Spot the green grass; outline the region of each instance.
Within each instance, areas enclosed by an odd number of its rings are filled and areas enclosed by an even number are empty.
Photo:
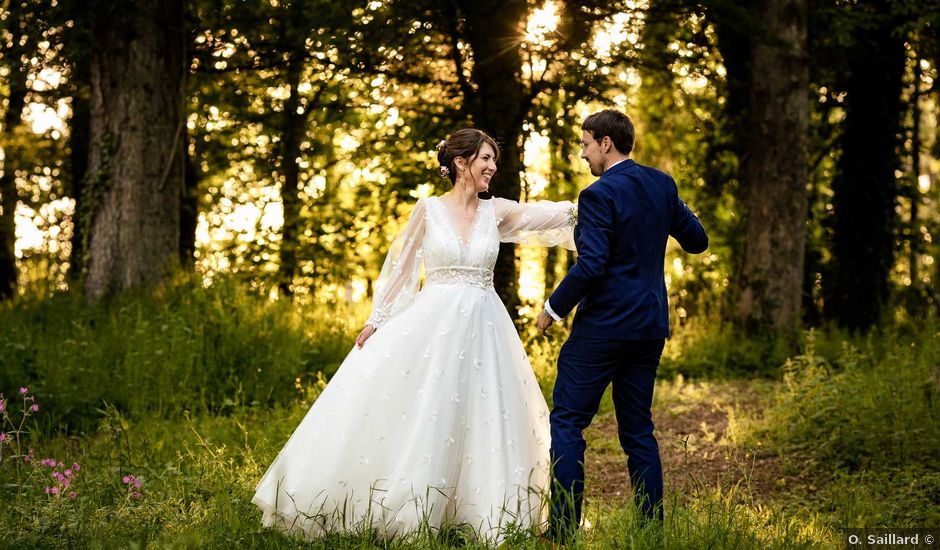
[[[739,330],[719,322],[691,322],[685,326],[675,329],[664,351],[659,371],[660,377],[673,378],[680,375],[687,378],[698,379],[730,379],[744,377],[779,377],[778,367],[786,360],[791,346],[782,340],[741,338]]]
[[[744,419],[735,437],[743,446],[762,446],[780,455],[791,473],[809,481],[819,491],[810,491],[801,503],[829,511],[832,522],[841,527],[920,527],[940,525],[940,437],[940,328],[935,321],[928,321],[914,331],[891,330],[843,343],[839,352],[818,350],[815,334],[809,333],[804,351],[783,365],[784,379],[772,402],[759,418]]]
[[[295,380],[309,378],[319,372],[331,374],[351,347],[350,307],[318,305],[294,306],[288,302],[274,302],[245,290],[233,281],[220,281],[208,288],[189,280],[182,280],[154,294],[125,294],[106,303],[86,305],[80,297],[62,293],[47,300],[0,305],[0,391],[26,386],[42,396],[49,413],[41,417],[47,426],[66,424],[72,428],[87,429],[99,417],[104,401],[132,415],[178,416],[182,411],[221,413],[242,405],[268,405],[288,399],[294,392]]]
[[[114,410],[108,411],[95,431],[76,437],[61,435],[34,439],[36,456],[80,463],[81,469],[73,487],[78,495],[74,500],[47,497],[42,490],[48,479],[33,477],[19,498],[6,491],[3,497],[11,506],[0,515],[0,529],[7,543],[19,548],[73,547],[126,548],[150,545],[183,548],[477,548],[485,545],[454,533],[425,532],[386,542],[368,535],[332,537],[305,543],[260,526],[260,513],[249,503],[255,483],[307,409],[299,402],[272,408],[241,408],[227,416],[209,415],[191,417],[185,414],[182,421],[159,419],[130,420]],[[754,506],[745,495],[705,490],[669,504],[665,531],[643,526],[632,509],[590,505],[585,516],[594,527],[582,531],[572,548],[650,548],[657,544],[665,548],[807,548],[830,544],[832,535],[823,527],[808,527],[776,510]],[[120,478],[131,473],[142,481],[140,500],[130,496]],[[508,548],[538,548],[536,538],[516,538]]]
[[[250,502],[254,486],[348,350],[366,311],[362,308],[272,302],[229,280],[208,288],[183,280],[156,293],[128,295],[92,307],[69,295],[0,306],[0,391],[8,397],[8,414],[18,419],[17,388],[27,385],[41,407],[25,423],[21,447],[33,449],[33,466],[8,458],[13,447],[4,443],[0,474],[0,541],[11,547],[137,548],[147,545],[178,548],[473,548],[483,546],[461,530],[425,531],[386,542],[371,535],[328,537],[305,543],[260,526],[260,514]],[[764,343],[737,339],[722,329],[693,328],[671,342],[662,376],[697,373],[700,380],[759,374],[762,394],[771,393],[766,410],[734,419],[732,443],[742,448],[763,447],[784,456],[786,467],[806,483],[761,496],[745,487],[730,489],[703,485],[670,499],[664,530],[642,525],[631,508],[589,501],[584,514],[591,526],[581,531],[571,548],[840,548],[842,527],[938,525],[940,476],[932,458],[940,454],[937,419],[940,351],[936,321],[912,329],[888,331],[873,337],[850,338],[836,332],[806,335],[803,353],[787,362]],[[524,337],[543,392],[549,397],[561,337],[550,340]],[[75,500],[45,495],[52,469],[36,463],[44,457],[82,465],[73,486]],[[540,548],[537,539],[521,535],[510,538],[507,548]],[[121,478],[130,474],[142,480],[141,498],[135,498]]]

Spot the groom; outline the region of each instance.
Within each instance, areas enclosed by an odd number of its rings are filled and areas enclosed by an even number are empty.
[[[559,321],[578,305],[571,332],[560,353],[551,414],[551,454],[555,478],[552,487],[550,538],[567,537],[579,526],[584,487],[584,453],[586,444],[582,434],[597,412],[602,395],[612,382],[620,445],[628,457],[628,466],[637,505],[646,517],[662,520],[663,477],[658,445],[653,430],[651,407],[656,372],[669,330],[667,296],[664,278],[664,257],[668,237],[673,236],[687,253],[702,253],[709,242],[703,226],[678,195],[675,181],[667,174],[629,159],[634,143],[634,125],[626,115],[613,109],[590,114],[582,123],[582,158],[588,162],[592,174],[600,178],[580,193],[575,239],[579,257],[545,304],[536,324],[544,335],[553,321]]]

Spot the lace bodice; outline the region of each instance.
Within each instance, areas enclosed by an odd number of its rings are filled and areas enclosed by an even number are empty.
[[[379,328],[389,317],[409,306],[419,290],[422,265],[426,274],[426,284],[456,284],[492,288],[493,270],[498,255],[500,242],[515,242],[574,248],[573,231],[576,220],[576,208],[573,203],[542,201],[531,203],[521,203],[499,198],[479,201],[477,212],[468,236],[464,239],[459,235],[445,206],[438,196],[418,201],[403,233],[395,241],[390,249],[381,273],[376,283],[373,311],[367,323]]]

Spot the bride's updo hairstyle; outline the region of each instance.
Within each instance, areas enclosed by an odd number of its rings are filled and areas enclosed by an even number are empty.
[[[466,128],[457,131],[437,145],[438,157],[442,177],[448,178],[452,184],[456,184],[457,168],[454,161],[459,157],[466,159],[468,164],[476,158],[483,144],[487,143],[492,147],[498,160],[499,150],[495,140],[482,131],[474,128]]]

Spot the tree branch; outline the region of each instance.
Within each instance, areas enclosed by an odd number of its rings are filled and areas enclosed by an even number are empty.
[[[455,66],[455,70],[459,87],[464,97],[464,101],[471,101],[474,96],[474,91],[472,86],[466,78],[464,72],[462,55],[458,46],[460,39],[459,22],[457,8],[454,0],[447,0],[445,3],[447,11],[450,34],[451,46],[451,56]]]

